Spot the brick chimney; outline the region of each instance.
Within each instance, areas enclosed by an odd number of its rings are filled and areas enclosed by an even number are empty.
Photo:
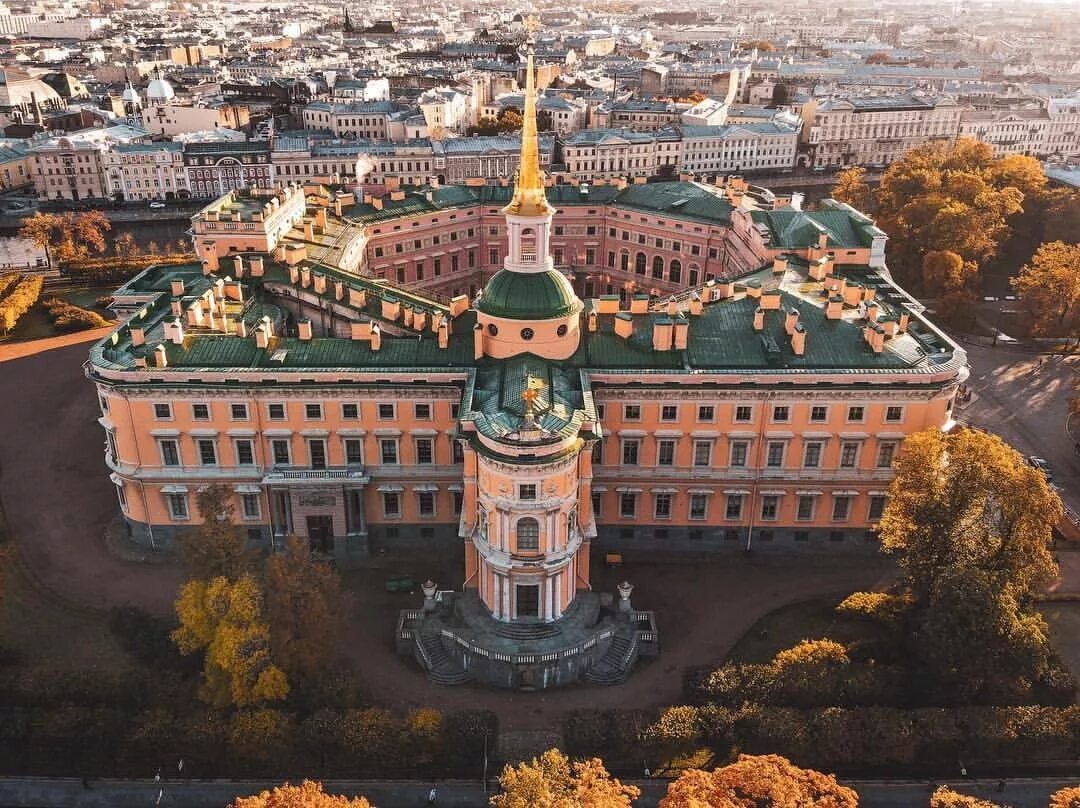
[[[797,322],[791,335],[791,345],[793,353],[797,356],[803,356],[805,352],[806,331],[805,326],[801,323]]]
[[[370,347],[373,352],[378,352],[381,348],[381,330],[378,324],[372,322],[370,326]]]
[[[673,338],[673,329],[674,325],[672,319],[668,317],[658,317],[653,322],[652,345],[654,351],[667,351],[672,348]]]
[[[306,266],[300,269],[301,286],[308,289],[311,285],[311,268]]]
[[[483,326],[478,322],[474,327],[473,331],[474,343],[474,359],[477,360],[481,359],[484,355],[484,331]]]
[[[795,308],[791,308],[787,312],[785,320],[785,331],[789,336],[793,334],[797,325],[799,324],[800,315],[799,310]]]
[[[676,319],[674,324],[673,345],[674,349],[679,350],[686,350],[688,346],[689,321],[681,317]]]
[[[448,345],[449,332],[446,321],[442,321],[438,327],[438,345],[440,349],[446,349]]]
[[[171,294],[175,297],[180,297],[184,295],[185,289],[185,285],[183,279],[172,279],[170,285]]]
[[[312,323],[309,317],[304,317],[297,320],[298,336],[301,341],[310,341],[313,335],[312,330]]]
[[[260,325],[255,330],[255,338],[257,347],[261,349],[267,349],[269,342],[269,334],[264,325]]]
[[[588,315],[588,319],[587,323],[588,331],[592,332],[596,332],[598,329],[598,314],[594,311],[590,311]]]
[[[633,323],[632,314],[628,312],[616,312],[614,322],[614,330],[617,336],[627,339],[633,334]]]
[[[155,367],[162,368],[167,367],[167,350],[165,345],[158,343],[153,350],[153,362]]]
[[[765,311],[760,305],[755,311],[753,326],[754,330],[759,332],[764,329]]]
[[[836,293],[828,298],[825,311],[826,319],[835,320],[841,319],[844,301],[843,297]]]
[[[689,311],[692,316],[700,316],[703,311],[703,305],[700,294],[694,291],[691,295],[689,305]]]
[[[264,258],[260,255],[250,256],[249,260],[250,272],[253,277],[262,277],[264,273]]]

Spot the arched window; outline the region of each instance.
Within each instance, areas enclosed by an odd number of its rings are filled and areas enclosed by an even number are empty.
[[[635,272],[638,274],[644,275],[646,271],[647,260],[646,256],[642,251],[636,254],[635,263]]]
[[[535,551],[539,550],[539,525],[537,520],[531,517],[526,517],[519,520],[517,524],[517,551]]]
[[[662,279],[663,277],[664,262],[662,256],[655,256],[652,263],[652,277],[656,279]]]
[[[520,238],[520,256],[522,262],[531,263],[537,261],[537,239],[535,231],[531,228],[527,228],[522,230]]]
[[[669,280],[673,283],[681,283],[681,262],[676,259],[671,261],[669,268]]]
[[[629,259],[629,255],[627,250],[622,250],[620,257],[620,263],[619,267],[623,272],[627,272],[629,268],[628,265]]]

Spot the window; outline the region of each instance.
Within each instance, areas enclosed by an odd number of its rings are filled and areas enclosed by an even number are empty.
[[[289,465],[291,461],[290,456],[290,441],[286,439],[275,439],[271,441],[273,459],[274,465]]]
[[[676,441],[668,439],[663,439],[658,441],[658,455],[657,464],[663,466],[672,466],[674,461]]]
[[[305,406],[305,418],[308,420],[322,420],[322,405],[317,403],[307,403]]]
[[[711,465],[711,456],[712,442],[707,440],[698,440],[694,442],[693,451],[693,465],[696,467],[707,467]]]
[[[451,418],[456,419],[459,417],[460,407],[460,403],[450,403],[450,414]]]
[[[811,495],[799,495],[797,503],[797,508],[796,519],[804,521],[813,519],[815,497]]]
[[[519,520],[517,524],[517,551],[535,552],[539,550],[539,524],[537,520],[531,517],[527,517]]]
[[[282,403],[270,403],[268,406],[268,416],[270,420],[284,420],[286,416],[285,413],[285,405]]]
[[[593,514],[594,518],[600,518],[602,511],[602,506],[603,500],[602,493],[594,491],[591,496]]]
[[[395,465],[398,463],[398,445],[396,439],[380,439],[380,447],[381,463]]]
[[[177,441],[172,439],[159,440],[159,444],[163,466],[177,466],[181,465]]]
[[[624,411],[623,420],[628,421],[639,421],[641,418],[641,409],[640,405],[632,404],[624,405]]]
[[[433,440],[430,438],[420,438],[416,440],[416,462],[419,464],[434,464],[434,459]]]
[[[730,450],[731,454],[730,459],[730,466],[735,467],[745,467],[747,463],[749,445],[748,441],[732,441]]]
[[[851,499],[848,495],[838,495],[834,497],[832,516],[833,521],[843,521],[848,519]]]
[[[464,462],[464,449],[460,440],[451,440],[452,459],[452,463],[456,464],[460,464]]]
[[[419,516],[423,516],[430,517],[435,515],[435,496],[434,492],[425,491],[423,492],[418,492],[417,499]]]
[[[741,518],[742,512],[743,495],[739,494],[729,494],[726,501],[725,518],[729,520],[737,520]]]
[[[210,409],[208,404],[202,403],[192,404],[192,416],[194,420],[206,421],[210,419]]]
[[[903,408],[899,406],[888,406],[886,409],[886,416],[885,418],[886,422],[896,423],[902,421],[903,413]]]
[[[748,405],[740,405],[735,408],[735,422],[749,422],[752,418],[752,407]]]
[[[895,455],[897,446],[895,442],[879,443],[877,458],[877,468],[891,468]]]
[[[845,442],[841,444],[840,463],[840,468],[855,468],[858,460],[859,446],[859,442]]]
[[[344,403],[342,406],[342,420],[358,420],[358,405],[355,403]]]
[[[247,404],[243,403],[232,403],[230,406],[230,411],[231,419],[237,421],[248,420],[248,411]]]
[[[378,418],[381,420],[393,420],[395,417],[395,407],[393,403],[380,403],[378,406]]]
[[[603,441],[596,441],[592,446],[591,453],[592,463],[595,465],[603,465]]]
[[[697,420],[700,422],[710,422],[714,421],[715,415],[715,408],[711,405],[702,405],[698,407],[698,413]]]
[[[761,518],[764,520],[776,520],[778,513],[779,496],[774,495],[763,495],[761,502]]]
[[[170,403],[156,403],[153,405],[154,409],[154,417],[158,420],[170,420],[172,417],[172,409]]]
[[[658,493],[654,495],[654,518],[659,519],[671,519],[672,494],[668,493]]]
[[[187,496],[185,493],[167,493],[166,497],[170,518],[174,521],[185,521],[189,519],[189,514]]]
[[[636,466],[638,463],[639,447],[640,442],[635,439],[622,440],[622,461],[623,465],[627,465]]]
[[[661,408],[661,420],[667,422],[677,421],[678,415],[678,409],[676,405],[663,405]]]
[[[414,415],[416,420],[431,420],[431,405],[427,403],[422,404],[415,404],[414,409]]]
[[[519,487],[519,499],[523,501],[533,501],[537,499],[537,484],[521,484]]]
[[[778,405],[773,408],[773,422],[784,423],[788,422],[790,415],[790,408],[786,405]]]
[[[349,438],[344,440],[345,456],[347,465],[361,465],[363,461],[362,440],[354,438]]]
[[[707,511],[707,495],[700,493],[690,494],[689,518],[693,520],[705,520]]]
[[[214,439],[198,439],[196,443],[201,466],[202,465],[207,466],[217,465],[216,445]]]
[[[870,496],[869,500],[868,515],[868,521],[874,522],[878,521],[882,518],[885,505],[885,495],[876,494]]]
[[[636,517],[636,510],[637,494],[629,492],[625,492],[620,495],[620,516],[623,518],[628,518],[632,519]]]
[[[383,492],[382,501],[383,499],[383,513],[386,518],[396,518],[401,516],[401,503],[400,494],[396,492]]]
[[[811,415],[810,419],[812,422],[819,423],[827,421],[827,413],[828,411],[826,406],[813,406],[811,409]]]
[[[261,516],[261,511],[259,497],[258,493],[245,493],[241,495],[242,512],[244,519],[259,519]]]
[[[785,445],[784,441],[770,441],[767,445],[767,453],[766,466],[773,468],[783,466]]]
[[[452,491],[452,506],[454,515],[460,515],[463,507],[463,492],[459,491]]]
[[[122,483],[115,485],[119,503],[122,508],[125,512],[128,508],[125,485]]]
[[[864,407],[860,406],[853,406],[848,408],[847,418],[848,422],[862,422],[864,418]]]
[[[253,444],[251,440],[245,439],[239,439],[235,441],[236,460],[238,465],[245,466],[254,464]]]
[[[822,449],[822,442],[807,442],[804,447],[804,453],[803,464],[804,468],[818,468],[820,464]]]

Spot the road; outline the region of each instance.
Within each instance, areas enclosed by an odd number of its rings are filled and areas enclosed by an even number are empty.
[[[269,785],[258,781],[205,781],[157,784],[152,780],[130,781],[92,781],[87,789],[76,779],[4,778],[0,780],[0,808],[130,808],[160,805],[172,808],[222,808],[237,796],[258,793]],[[1009,781],[1002,792],[997,792],[997,779],[988,779],[950,783],[955,789],[1015,808],[1046,808],[1049,796],[1058,789],[1080,783],[1078,779],[1028,778]],[[332,781],[325,785],[329,793],[352,795],[362,794],[380,808],[412,808],[426,805],[430,783],[421,781]],[[920,808],[926,805],[934,786],[928,781],[875,781],[847,781],[859,793],[861,808]],[[488,797],[478,782],[457,781],[438,784],[437,805],[446,808],[479,808],[487,804]],[[655,808],[666,791],[666,781],[651,780],[633,782],[644,792],[634,808]]]

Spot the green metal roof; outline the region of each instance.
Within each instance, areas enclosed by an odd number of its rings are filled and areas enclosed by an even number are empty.
[[[565,316],[581,305],[570,283],[565,276],[556,270],[549,270],[538,273],[520,273],[503,269],[496,273],[487,283],[477,307],[479,311],[494,317],[524,320],[535,320],[550,319]]]

